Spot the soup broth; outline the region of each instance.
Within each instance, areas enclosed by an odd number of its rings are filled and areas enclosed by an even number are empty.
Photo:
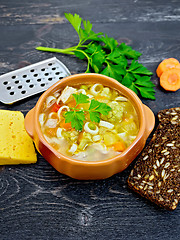
[[[59,152],[71,158],[86,161],[99,161],[114,157],[124,151],[135,139],[139,130],[139,124],[137,114],[131,102],[114,89],[98,84],[94,84],[90,85],[83,85],[76,87],[65,86],[67,87],[61,91],[54,92],[46,98],[42,110],[39,116],[39,121],[43,135],[48,143]],[[68,113],[72,111],[79,112],[83,112],[84,116],[80,121],[82,125],[82,129],[75,126],[73,124],[75,117],[69,122],[67,118]],[[92,121],[92,116],[90,116],[90,106],[93,101],[100,104],[103,103],[101,107],[102,112],[96,113],[97,107],[92,110],[94,116],[94,121]],[[77,104],[75,96],[83,97],[87,101]],[[108,107],[108,112],[103,115],[103,108]],[[100,118],[98,121],[97,114]]]

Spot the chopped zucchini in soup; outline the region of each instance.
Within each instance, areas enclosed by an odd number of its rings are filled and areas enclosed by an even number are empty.
[[[66,88],[53,93],[49,96],[44,103],[42,111],[39,116],[39,121],[42,132],[45,138],[51,146],[64,155],[75,159],[87,161],[99,161],[114,157],[124,151],[135,139],[139,130],[139,124],[137,114],[131,102],[114,89],[99,84],[83,85],[76,87],[65,86]]]

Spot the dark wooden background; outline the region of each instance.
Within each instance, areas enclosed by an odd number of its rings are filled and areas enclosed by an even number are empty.
[[[169,212],[158,207],[128,189],[126,181],[133,164],[125,171],[105,180],[95,181],[80,181],[72,179],[55,171],[39,154],[38,163],[33,165],[11,166],[0,166],[0,240],[43,239],[82,240],[93,239],[154,240],[174,240],[180,238],[180,205],[174,212]],[[55,56],[59,59],[68,67],[72,74],[84,72],[86,68],[86,63],[74,57],[36,51],[35,47],[41,45],[43,46],[65,48],[76,44],[78,39],[77,35],[72,27],[64,18],[64,12],[77,13],[82,17],[91,21],[95,32],[101,31],[116,39],[120,42],[125,42],[142,53],[140,61],[154,73],[152,80],[156,87],[156,101],[141,100],[151,108],[155,115],[162,109],[180,106],[180,92],[165,92],[159,85],[159,81],[155,73],[158,63],[165,58],[174,57],[180,60],[180,0],[174,0],[110,0],[43,0],[0,0],[0,75],[21,67]],[[36,103],[40,94],[10,106],[0,103],[0,109],[19,110],[26,114]]]

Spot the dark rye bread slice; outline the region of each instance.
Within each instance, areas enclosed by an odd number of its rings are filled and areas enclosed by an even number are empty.
[[[179,107],[177,112],[176,108],[172,109],[164,110],[158,113],[158,117],[160,118],[160,122],[149,144],[142,152],[134,167],[129,176],[128,181],[128,186],[135,191],[160,206],[165,208],[169,210],[174,210],[177,206],[180,199],[180,125],[179,118],[180,120]],[[172,120],[173,116],[178,116],[176,119]],[[178,114],[169,114],[175,112]]]
[[[158,116],[159,121],[160,123],[163,122],[171,122],[171,124],[175,125],[180,124],[180,107],[175,108],[167,109],[159,111]]]

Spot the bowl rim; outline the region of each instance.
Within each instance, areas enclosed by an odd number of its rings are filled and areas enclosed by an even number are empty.
[[[54,84],[43,93],[38,100],[34,109],[34,129],[38,136],[40,142],[44,144],[54,155],[60,159],[61,159],[68,163],[76,165],[90,166],[103,165],[109,165],[110,163],[117,162],[121,161],[126,154],[136,145],[137,145],[140,140],[143,136],[145,129],[145,117],[142,103],[138,96],[130,89],[126,87],[113,78],[101,74],[91,73],[79,73],[81,74],[77,74],[71,75],[60,80]],[[121,89],[127,93],[126,97],[131,98],[131,102],[133,102],[133,106],[139,111],[139,123],[140,121],[139,131],[137,136],[135,140],[121,153],[111,158],[109,158],[104,160],[94,161],[89,161],[74,159],[70,157],[64,155],[53,148],[47,141],[43,135],[40,127],[39,120],[39,116],[42,105],[46,97],[57,87],[67,83],[77,77],[81,80],[83,79],[81,78],[97,77],[101,79],[104,78],[105,80],[110,82],[117,86],[117,89],[120,93]],[[69,86],[73,86],[73,84],[69,84]]]

